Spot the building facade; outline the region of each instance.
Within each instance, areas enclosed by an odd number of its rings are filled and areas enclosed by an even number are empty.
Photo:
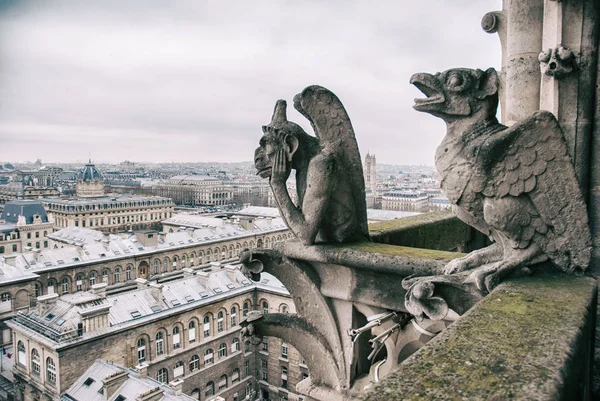
[[[174,205],[171,199],[157,196],[123,195],[87,198],[74,197],[70,198],[45,198],[41,199],[49,215],[52,215],[57,229],[69,227],[76,227],[91,228],[106,232],[114,232],[127,230],[151,228],[158,227],[161,221],[170,217],[173,213]]]
[[[54,222],[51,216],[48,216],[41,202],[36,200],[13,200],[5,204],[0,221],[0,256],[9,255],[32,250],[33,249],[45,249],[49,248],[49,242],[48,237],[54,230]]]
[[[152,194],[170,198],[178,205],[195,206],[219,206],[231,204],[233,200],[234,189],[230,186],[225,184],[223,180],[217,177],[202,175],[179,175],[157,183],[152,186]]]
[[[18,390],[25,401],[33,401],[42,396],[55,400],[79,379],[83,369],[92,366],[98,359],[135,369],[141,377],[149,377],[161,383],[170,385],[198,400],[211,400],[218,396],[227,401],[239,401],[270,387],[276,387],[287,391],[277,391],[278,398],[261,395],[263,399],[299,399],[287,378],[304,377],[300,370],[292,372],[302,361],[290,347],[277,347],[275,340],[266,339],[257,346],[248,339],[240,338],[240,321],[251,311],[295,313],[294,305],[289,295],[278,280],[268,274],[258,283],[252,283],[233,265],[208,271],[188,271],[187,277],[161,284],[138,279],[138,289],[120,294],[106,295],[106,284],[95,285],[91,291],[60,296],[52,294],[38,298],[38,306],[22,313],[7,324],[12,328],[16,358],[13,370]],[[264,375],[270,361],[274,369]],[[273,363],[273,358],[287,359],[287,361]],[[257,371],[261,377],[254,378]],[[268,350],[269,345],[276,349]]]
[[[401,190],[393,190],[384,193],[382,197],[382,209],[387,210],[409,211],[414,212],[428,212],[428,197],[425,195],[415,191]]]
[[[377,192],[377,185],[376,162],[376,155],[370,155],[368,152],[365,158],[364,172],[365,182],[365,187],[370,190],[376,198]]]

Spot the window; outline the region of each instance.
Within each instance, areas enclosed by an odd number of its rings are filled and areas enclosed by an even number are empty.
[[[219,358],[223,358],[223,357],[227,356],[227,347],[225,343],[221,343],[219,346],[218,353]]]
[[[266,337],[262,337],[262,351],[267,352],[268,352],[268,338]]]
[[[233,353],[240,351],[240,342],[239,338],[235,338],[232,340],[231,351]]]
[[[48,241],[43,241],[44,247],[44,248],[48,248]]]
[[[13,252],[17,252],[17,245],[15,244],[12,245],[12,250]],[[0,253],[3,253],[3,248],[5,247],[1,247],[2,249],[1,248]]]
[[[245,361],[244,370],[244,377],[246,377],[250,375],[250,361],[248,360]]]
[[[156,335],[156,355],[158,356],[163,354],[164,352],[164,347],[163,334],[162,332],[158,332]]]
[[[262,380],[267,381],[268,381],[268,364],[266,360],[261,360],[261,374]]]
[[[167,383],[168,381],[168,373],[167,369],[163,368],[161,368],[157,373],[157,381],[161,383]]]
[[[32,351],[31,358],[31,368],[33,373],[39,376],[40,374],[40,356],[38,351],[34,348]]]
[[[90,286],[96,285],[95,284],[95,273],[90,273],[89,278],[89,282]]]
[[[61,286],[62,294],[68,294],[69,292],[69,279],[68,277],[64,277],[62,280]]]
[[[206,338],[211,336],[211,329],[210,327],[211,319],[210,315],[206,315],[204,318],[203,336]]]
[[[221,311],[219,312],[218,313],[217,324],[218,332],[222,332],[224,329],[223,325],[224,315],[222,311]]]
[[[5,252],[5,248],[4,246],[0,246],[0,254],[4,254]]]
[[[118,267],[116,267],[114,273],[114,283],[119,283],[120,281],[120,268]]]
[[[55,280],[51,279],[47,281],[47,294],[54,294],[55,292],[56,284]]]
[[[233,371],[231,378],[231,380],[232,384],[238,382],[240,378],[240,372],[238,368],[235,368]]]
[[[180,348],[181,347],[180,332],[178,325],[173,328],[173,348],[176,349]]]
[[[27,234],[27,239],[31,239],[31,234],[29,231]]]
[[[155,259],[154,262],[154,274],[159,274],[159,270],[160,262],[158,259]]]
[[[83,290],[83,282],[84,278],[83,274],[78,274],[76,277],[76,291],[79,292]]]
[[[146,359],[146,343],[144,339],[143,338],[138,340],[137,345],[137,350],[138,364],[139,364],[143,363]]]
[[[38,283],[34,283],[34,294],[36,298],[39,297],[41,292],[40,293],[40,288],[41,288],[39,284]]]
[[[195,342],[196,340],[196,331],[195,322],[193,321],[191,321],[188,326],[188,342],[191,343]]]
[[[209,365],[213,363],[214,363],[214,354],[212,349],[209,349],[205,351],[204,357],[204,361],[205,365]]]
[[[19,340],[17,348],[18,350],[17,358],[17,362],[24,367],[28,366],[27,365],[27,353],[23,342]]]
[[[131,266],[127,266],[126,269],[126,279],[127,281],[131,280]]]
[[[249,303],[247,300],[243,305],[243,312],[242,316],[245,317],[247,317],[249,310]]]
[[[281,350],[282,358],[287,359],[288,359],[288,345],[286,343],[282,343]]]
[[[236,313],[237,311],[236,307],[232,307],[231,310],[230,318],[231,322],[231,327],[233,327],[237,325],[237,317]]]
[[[175,364],[174,373],[174,378],[176,378],[184,375],[184,366],[183,362],[179,361]]]
[[[36,232],[35,235],[36,238],[39,238],[39,232]]]
[[[227,374],[226,376],[225,374],[220,377],[218,385],[218,389],[221,390],[227,388]]]
[[[7,292],[5,293],[3,293],[0,297],[1,302],[9,302],[11,299],[11,294]]]
[[[214,395],[215,391],[214,382],[209,382],[206,387],[205,394],[206,398],[207,397]]]
[[[250,343],[251,342],[247,341],[245,343],[245,351],[243,352],[247,353],[250,352]]]
[[[189,366],[189,371],[191,372],[197,369],[199,369],[200,363],[199,357],[196,355],[195,355],[190,359]]]
[[[269,312],[269,306],[267,301],[263,301],[262,304],[262,308],[263,314],[268,314]]]
[[[105,269],[102,273],[102,282],[108,284],[108,282],[109,270]]]
[[[279,310],[280,314],[281,313],[287,314],[288,312],[288,308],[287,304],[281,304]]]
[[[287,390],[288,382],[287,378],[288,370],[286,367],[282,366],[281,369],[281,387]]]
[[[46,361],[46,379],[49,383],[54,384],[56,383],[56,369],[54,361],[52,358],[48,357]]]

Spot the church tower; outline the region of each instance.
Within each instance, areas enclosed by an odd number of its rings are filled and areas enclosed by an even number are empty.
[[[366,189],[370,189],[374,196],[376,196],[376,155],[370,155],[368,152],[365,158],[365,185]]]

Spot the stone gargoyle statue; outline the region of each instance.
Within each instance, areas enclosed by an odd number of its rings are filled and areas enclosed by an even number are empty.
[[[427,97],[415,99],[414,109],[440,117],[447,124],[447,133],[436,152],[435,161],[441,182],[441,188],[452,204],[453,211],[461,220],[489,236],[494,244],[447,263],[444,273],[475,283],[480,291],[489,291],[511,272],[547,260],[567,272],[587,269],[591,256],[591,239],[586,208],[562,131],[555,117],[548,111],[538,111],[508,128],[496,120],[499,82],[497,72],[491,68],[486,71],[460,68],[434,74],[419,73],[412,76],[411,81]],[[446,281],[439,276],[428,283],[418,278],[404,284],[409,291],[406,302],[421,307],[419,299],[441,302],[433,296],[433,283]]]
[[[285,221],[292,232],[306,245],[317,243],[344,243],[368,240],[365,189],[360,155],[354,132],[347,113],[337,96],[325,88],[315,85],[306,88],[294,98],[294,107],[309,120],[317,137],[309,135],[298,125],[287,120],[286,111],[287,103],[283,100],[277,101],[271,123],[262,127],[263,135],[255,152],[254,162],[259,176],[269,179],[274,198]],[[292,201],[286,185],[292,169],[296,169],[297,205]]]

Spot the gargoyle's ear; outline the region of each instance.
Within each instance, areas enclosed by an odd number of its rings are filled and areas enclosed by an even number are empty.
[[[289,151],[287,152],[287,156],[288,162],[291,162],[293,157],[299,146],[299,141],[297,137],[295,135],[287,134],[284,139],[285,145],[288,147]]]
[[[486,97],[491,96],[497,93],[499,88],[499,80],[497,72],[494,68],[489,68],[482,74],[479,80],[479,84],[475,96],[479,99],[483,99]]]

